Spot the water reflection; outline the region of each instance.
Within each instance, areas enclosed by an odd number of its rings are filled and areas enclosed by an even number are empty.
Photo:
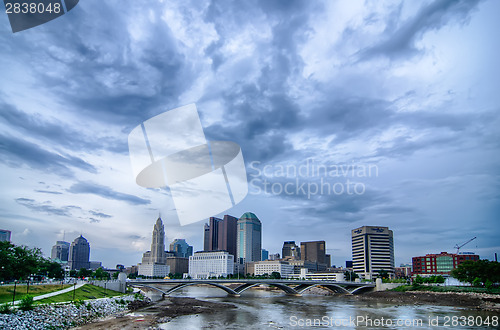
[[[479,316],[484,317],[498,315],[497,313],[479,311],[443,306],[419,305],[396,305],[378,302],[363,302],[344,296],[332,296],[303,295],[302,297],[288,296],[281,292],[260,290],[247,290],[239,297],[230,297],[220,289],[208,287],[188,287],[172,295],[182,297],[192,297],[204,300],[230,303],[236,305],[237,309],[229,309],[211,314],[190,315],[178,317],[167,323],[161,325],[161,329],[261,329],[265,328],[278,329],[322,329],[339,327],[347,329],[365,329],[369,328],[402,329],[406,328],[431,329],[437,328],[428,324],[430,319],[440,318],[440,326],[443,326],[444,317],[461,316]],[[386,321],[378,326],[373,322],[382,320]],[[353,323],[352,321],[366,319],[366,323],[361,322]],[[481,328],[485,327],[467,327],[467,329]]]

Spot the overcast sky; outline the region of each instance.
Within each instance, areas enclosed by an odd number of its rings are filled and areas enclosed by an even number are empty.
[[[56,240],[71,241],[82,233],[91,243],[91,260],[101,261],[108,267],[136,264],[150,245],[153,225],[161,211],[168,242],[182,237],[197,250],[202,250],[203,221],[181,227],[167,190],[147,189],[136,185],[130,164],[127,139],[132,129],[144,121],[167,110],[195,102],[208,140],[235,141],[241,146],[249,180],[249,196],[227,213],[238,217],[250,210],[263,222],[263,248],[280,254],[283,241],[325,240],[334,264],[340,266],[351,259],[350,230],[363,225],[387,226],[394,231],[396,263],[410,263],[413,256],[454,250],[453,246],[477,235],[477,239],[462,249],[490,259],[500,252],[500,38],[500,2],[496,1],[226,1],[83,1],[67,14],[41,26],[12,35],[6,14],[0,15],[0,228],[12,230],[13,243],[40,247],[47,256]],[[309,192],[322,185],[325,191],[308,195],[299,185],[309,183]],[[329,172],[312,173],[312,168],[324,166]],[[337,188],[335,193],[326,192],[326,186]],[[288,183],[289,193],[279,192]],[[301,174],[290,170],[302,166]]]

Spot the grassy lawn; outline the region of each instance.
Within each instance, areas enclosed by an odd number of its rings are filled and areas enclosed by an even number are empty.
[[[65,285],[57,284],[46,284],[42,285],[29,285],[29,295],[36,296],[52,292],[61,290],[72,285],[70,284],[63,284]],[[0,287],[0,303],[12,302],[14,289],[14,285],[4,285]],[[18,284],[16,288],[16,293],[15,300],[19,300],[26,296],[27,287],[26,284]]]
[[[84,300],[102,298],[118,296],[123,295],[123,293],[103,288],[88,284],[85,285],[75,290],[75,300]],[[37,301],[37,303],[43,303],[41,304],[51,303],[73,301],[73,291],[65,293]]]
[[[470,292],[481,293],[500,294],[500,288],[493,288],[489,289],[478,287],[471,287],[449,286],[429,286],[421,285],[416,287],[410,285],[400,286],[391,291],[398,291],[402,292],[409,291],[418,291],[441,292]]]

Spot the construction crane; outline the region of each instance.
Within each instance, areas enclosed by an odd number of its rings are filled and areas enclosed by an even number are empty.
[[[460,248],[461,248],[472,241],[478,237],[474,237],[470,239],[464,243],[459,245],[460,244],[456,244],[454,248],[458,249],[457,250],[457,254],[456,252],[457,256],[459,253]]]

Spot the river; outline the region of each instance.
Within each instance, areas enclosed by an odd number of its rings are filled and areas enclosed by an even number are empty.
[[[188,287],[172,295],[182,297],[190,297],[210,301],[231,303],[238,308],[224,310],[216,313],[181,316],[159,326],[163,329],[265,329],[319,329],[332,328],[355,329],[380,328],[387,329],[434,329],[439,327],[469,329],[484,329],[488,323],[490,328],[498,328],[498,313],[443,306],[423,305],[397,305],[385,303],[360,301],[344,296],[326,296],[306,294],[300,297],[286,295],[281,292],[258,290],[247,290],[239,297],[229,297],[221,289],[205,287]]]

